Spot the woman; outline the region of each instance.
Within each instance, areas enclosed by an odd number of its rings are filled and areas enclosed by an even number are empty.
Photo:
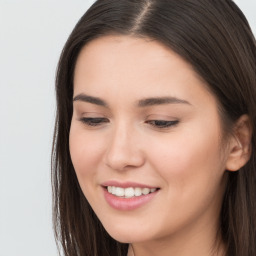
[[[72,32],[63,50],[58,67],[56,80],[57,112],[53,154],[53,178],[55,234],[65,255],[162,255],[227,255],[256,256],[256,204],[255,143],[256,111],[256,47],[254,38],[245,17],[232,0],[99,0],[85,13]]]

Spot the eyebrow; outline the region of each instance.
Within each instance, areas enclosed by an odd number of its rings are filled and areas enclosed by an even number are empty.
[[[73,98],[73,101],[79,101],[86,102],[101,106],[106,107],[108,107],[108,104],[103,100],[97,97],[90,96],[82,93],[80,94],[79,94]]]
[[[144,107],[156,105],[171,104],[186,104],[191,105],[188,101],[174,97],[154,97],[152,98],[148,98],[140,100],[139,100],[137,105],[140,107]]]
[[[157,105],[172,104],[184,104],[191,105],[188,101],[174,97],[154,97],[150,98],[147,98],[139,100],[136,105],[139,107],[145,107]],[[73,99],[73,101],[79,101],[86,102],[101,106],[109,108],[109,106],[105,101],[100,98],[92,96],[87,95],[83,93],[76,95]]]

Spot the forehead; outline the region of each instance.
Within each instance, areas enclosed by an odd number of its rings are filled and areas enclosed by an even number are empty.
[[[126,67],[127,71],[148,70],[153,68],[156,71],[168,66],[169,70],[173,65],[176,70],[180,70],[180,68],[185,68],[192,71],[193,68],[178,55],[165,45],[155,40],[147,38],[141,38],[129,36],[107,35],[93,40],[83,47],[79,55],[75,72],[79,71],[79,68],[88,68],[88,66],[106,69],[106,63],[109,68],[113,67],[121,69]],[[198,75],[194,71],[194,75]]]
[[[185,61],[176,53],[158,41],[146,38],[139,38],[128,36],[109,35],[95,39],[83,47],[78,57],[75,69],[74,84],[74,94],[83,92],[94,96],[105,97],[109,95],[116,97],[126,96],[141,98],[143,93],[143,97],[161,96],[166,95],[182,97],[189,101],[190,98],[204,96],[211,96],[207,89],[206,83],[199,77],[190,64]]]

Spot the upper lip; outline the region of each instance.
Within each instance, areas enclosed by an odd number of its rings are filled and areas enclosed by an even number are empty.
[[[104,187],[112,186],[116,187],[127,188],[132,187],[136,188],[134,187],[143,188],[158,188],[158,187],[145,184],[134,182],[126,181],[128,182],[122,182],[116,181],[112,180],[114,181],[107,181],[102,183],[101,185]]]

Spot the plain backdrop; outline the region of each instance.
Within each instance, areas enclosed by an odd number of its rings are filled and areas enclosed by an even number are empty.
[[[0,0],[0,144],[0,256],[57,256],[57,251],[52,230],[51,215],[51,198],[50,165],[51,143],[53,132],[55,108],[54,81],[56,67],[61,50],[69,34],[80,17],[94,1],[90,0],[77,0],[73,1],[61,0]],[[236,1],[247,17],[256,35],[256,0],[238,0]]]

